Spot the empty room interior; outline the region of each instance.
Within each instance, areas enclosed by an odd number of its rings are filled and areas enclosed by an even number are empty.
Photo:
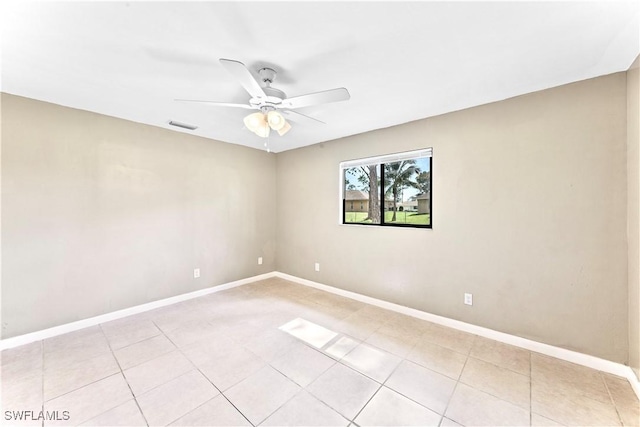
[[[6,1],[0,5],[1,253],[1,426],[640,426],[640,109],[640,3],[621,1],[561,2],[40,2]]]

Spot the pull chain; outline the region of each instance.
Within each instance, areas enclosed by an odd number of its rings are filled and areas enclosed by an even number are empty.
[[[267,150],[267,153],[270,153],[270,135],[271,131],[270,131],[267,137],[267,142],[266,140],[265,144]]]

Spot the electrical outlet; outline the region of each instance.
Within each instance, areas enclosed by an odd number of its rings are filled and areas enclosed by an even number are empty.
[[[263,259],[262,257],[258,257],[258,265],[262,265],[263,263]]]
[[[318,272],[320,271],[320,264],[316,262],[315,265],[315,271]]]
[[[193,274],[194,278],[199,278],[200,276],[200,270],[199,268],[195,268]]]
[[[464,304],[469,305],[473,305],[473,297],[471,293],[465,293],[464,296]]]

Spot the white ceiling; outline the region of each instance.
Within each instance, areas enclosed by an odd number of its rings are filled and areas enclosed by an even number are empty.
[[[251,111],[178,103],[175,97],[244,103],[250,97],[217,60],[221,57],[243,61],[253,72],[266,65],[280,72],[273,86],[292,96],[344,86],[351,92],[351,101],[299,109],[303,113],[322,120],[326,125],[293,124],[293,129],[283,137],[273,134],[269,141],[272,150],[277,152],[474,106],[601,75],[626,70],[639,53],[639,2],[297,2],[92,2],[4,2],[0,8],[2,35],[1,91],[176,130],[167,124],[170,119],[199,126],[192,134],[261,149],[265,140],[245,129],[241,119]]]

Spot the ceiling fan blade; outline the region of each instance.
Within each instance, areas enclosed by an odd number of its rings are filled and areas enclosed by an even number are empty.
[[[228,103],[211,101],[201,100],[179,99],[175,99],[174,101],[194,103],[199,103],[208,105],[212,106],[227,107],[232,107],[248,109],[256,109],[256,108],[248,104]]]
[[[266,95],[263,89],[243,63],[238,61],[220,58],[219,61],[225,68],[229,72],[233,75],[250,95],[254,98],[265,98]]]
[[[300,113],[295,111],[283,110],[278,110],[288,119],[297,123],[304,124],[324,124],[326,123],[319,120],[309,116]]]
[[[338,88],[335,89],[319,92],[293,97],[282,101],[281,105],[285,108],[298,108],[315,105],[350,100],[350,94],[346,88]]]

